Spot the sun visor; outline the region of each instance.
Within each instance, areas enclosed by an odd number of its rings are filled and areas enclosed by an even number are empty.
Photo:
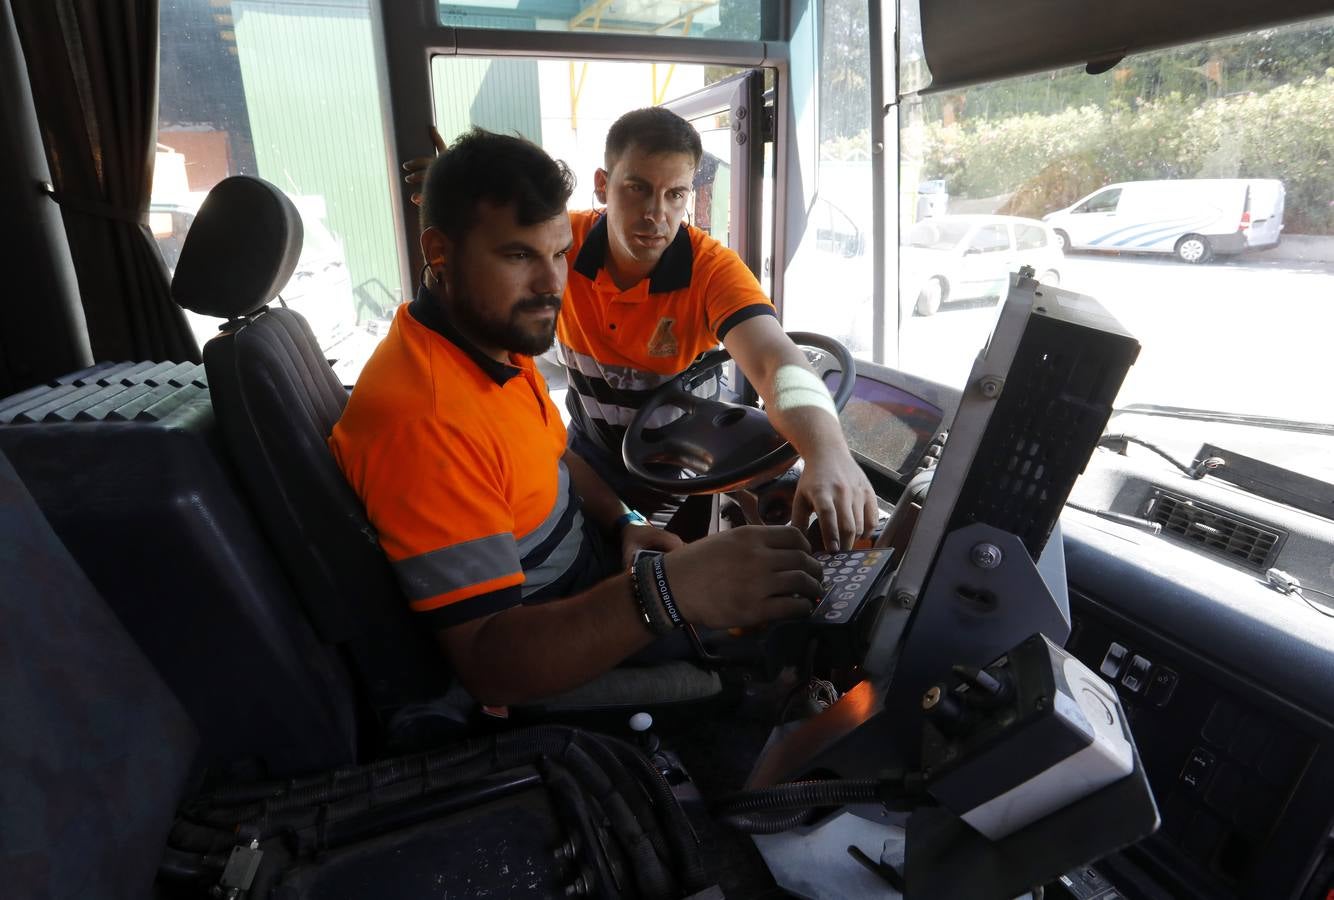
[[[1329,0],[1213,0],[1209,4],[1164,2],[1160,0],[1125,0],[1115,3],[1091,3],[1086,0],[1020,0],[1001,4],[992,0],[919,0],[922,41],[931,78],[923,93],[932,93],[978,83],[1076,65],[1087,65],[1093,73],[1103,72],[1129,54],[1329,15]]]

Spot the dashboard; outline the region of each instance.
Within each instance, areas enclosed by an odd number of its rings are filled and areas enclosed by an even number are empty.
[[[1251,577],[1158,538],[1072,511],[1064,516],[1074,629],[1067,648],[1118,688],[1163,819],[1159,832],[1105,864],[1138,890],[1122,889],[1125,896],[1323,897],[1334,884],[1306,886],[1326,857],[1334,808],[1334,628],[1293,598],[1274,593]]]
[[[1265,570],[1273,565],[1292,570],[1308,585],[1334,563],[1334,521],[1238,490],[1216,478],[1191,480],[1153,454],[1119,454],[1099,450],[1081,477],[1062,518],[1072,620],[1068,650],[1117,688],[1162,818],[1156,834],[1064,879],[1052,894],[1091,900],[1192,897],[1328,899],[1334,888],[1334,620],[1266,584]],[[958,402],[948,391],[878,366],[861,364],[857,389],[843,416],[850,444],[864,463],[900,485],[910,475],[933,432],[949,421]],[[1191,511],[1232,511],[1240,527],[1219,538],[1223,520],[1195,517],[1192,527],[1176,528],[1153,504],[1166,492]],[[1257,548],[1249,542],[1251,525],[1274,531],[1279,539]]]

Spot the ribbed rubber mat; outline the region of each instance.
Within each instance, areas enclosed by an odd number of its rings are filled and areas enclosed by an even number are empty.
[[[152,362],[123,362],[98,364],[0,400],[0,424],[28,424],[82,421],[127,421],[160,422],[195,401],[206,398],[208,385],[204,367],[196,363]]]

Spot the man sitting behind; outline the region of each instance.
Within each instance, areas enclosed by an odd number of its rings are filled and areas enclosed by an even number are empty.
[[[628,472],[620,456],[625,430],[652,391],[681,372],[702,352],[722,343],[760,394],[774,427],[798,449],[805,464],[793,501],[792,521],[804,526],[813,511],[818,517],[826,549],[850,549],[857,537],[870,535],[879,513],[869,480],[852,458],[827,389],[779,324],[775,309],[744,262],[725,245],[684,221],[703,152],[699,135],[687,121],[664,107],[652,107],[628,112],[611,125],[605,142],[604,166],[594,173],[594,197],[605,209],[570,212],[573,239],[564,311],[558,326],[558,355],[569,371],[570,444],[626,501],[650,514],[671,512],[681,501],[643,484]],[[409,183],[416,183],[427,158],[405,162]],[[446,146],[437,131],[431,130],[438,151]]]
[[[683,546],[678,538],[652,527],[626,527],[619,536],[622,560],[641,548],[672,551],[662,566],[664,594],[641,581],[637,593],[628,574],[607,575],[617,564],[603,547],[626,506],[566,444],[566,429],[531,358],[552,346],[567,275],[566,255],[573,239],[565,206],[574,185],[570,171],[530,142],[474,129],[436,159],[425,177],[421,244],[429,275],[414,301],[399,308],[388,334],[370,359],[329,442],[340,466],[363,503],[411,605],[437,633],[465,688],[484,705],[509,705],[558,694],[588,681],[646,647],[677,618],[711,628],[746,626],[808,613],[820,590],[820,568],[802,534],[792,527],[735,529]]]

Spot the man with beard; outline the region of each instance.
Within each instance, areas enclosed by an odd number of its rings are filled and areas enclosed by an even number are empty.
[[[574,183],[568,169],[525,140],[473,130],[437,158],[427,174],[421,216],[425,279],[414,302],[399,307],[389,332],[365,368],[329,443],[343,471],[361,498],[413,610],[436,632],[464,686],[481,703],[495,707],[552,696],[590,680],[689,622],[709,628],[743,627],[807,613],[820,592],[821,570],[801,532],[791,527],[735,529],[683,546],[677,537],[651,527],[619,528],[626,506],[567,445],[564,425],[531,358],[552,346],[566,281],[572,227],[564,209]],[[671,552],[645,556],[627,573],[623,565],[641,549]]]
[[[685,221],[703,151],[699,135],[685,119],[659,106],[628,112],[611,125],[605,142],[604,167],[594,173],[594,199],[606,209],[570,211],[573,237],[564,311],[559,320],[557,354],[569,373],[570,444],[625,501],[664,522],[684,499],[664,494],[640,482],[626,470],[620,453],[625,432],[647,395],[685,369],[701,353],[722,343],[760,394],[773,426],[799,450],[804,464],[792,505],[792,521],[803,526],[816,513],[827,550],[850,549],[857,538],[869,536],[879,517],[875,496],[866,476],[852,458],[827,389],[779,324],[775,309],[744,262],[722,243]],[[418,183],[429,158],[405,162],[408,183]],[[438,133],[431,130],[438,151],[446,146]]]

